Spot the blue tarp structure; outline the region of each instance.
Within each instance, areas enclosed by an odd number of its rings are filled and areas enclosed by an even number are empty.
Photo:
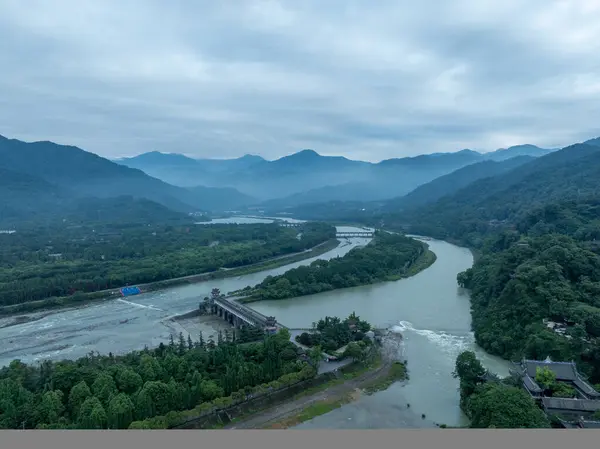
[[[127,287],[121,288],[121,294],[125,297],[130,296],[137,295],[141,293],[141,291],[139,288],[139,287],[134,286],[132,287]]]

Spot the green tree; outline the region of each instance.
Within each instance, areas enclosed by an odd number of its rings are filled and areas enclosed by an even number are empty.
[[[308,357],[312,366],[314,367],[314,369],[318,371],[321,362],[323,357],[322,351],[320,346],[317,346],[310,348],[308,352]]]
[[[159,381],[152,381],[145,383],[137,398],[139,407],[138,406],[138,411],[142,417],[153,417],[153,416],[165,414],[174,407],[175,397],[175,392],[171,389],[169,385]]]
[[[102,404],[108,404],[110,400],[113,396],[117,394],[118,390],[116,386],[115,382],[111,375],[103,372],[98,375],[96,379],[92,385],[92,391],[95,397],[96,397],[100,400]]]
[[[79,427],[83,429],[101,429],[106,428],[107,422],[107,418],[105,410],[100,400],[96,396],[91,396],[86,399],[80,408],[78,423]]]
[[[33,424],[31,417],[34,406],[34,395],[20,384],[18,380],[10,379],[0,379],[0,428],[6,429],[15,428],[19,428],[24,423],[30,426]],[[17,375],[17,379],[23,379]]]
[[[61,390],[52,390],[43,394],[40,402],[36,409],[37,421],[42,424],[57,424],[65,409],[63,402],[63,394]]]
[[[141,376],[130,368],[123,368],[118,371],[116,377],[118,388],[121,392],[131,395],[139,390],[143,385],[143,381]]]
[[[203,401],[210,401],[222,396],[223,396],[224,392],[223,388],[219,387],[214,381],[210,380],[203,380],[200,385],[200,394]]]
[[[543,412],[526,392],[520,388],[510,387],[497,383],[487,383],[478,387],[476,392],[469,400],[468,409],[472,428],[502,428],[506,429],[525,428],[549,428],[550,424]]]
[[[556,382],[556,374],[552,370],[547,367],[542,367],[544,368],[537,367],[536,370],[535,380],[537,384],[541,387],[546,390],[551,390],[554,386]]]
[[[72,416],[76,418],[79,414],[80,408],[87,398],[92,397],[92,392],[85,381],[81,381],[73,387],[70,392],[69,397],[69,408]]]
[[[482,381],[482,377],[486,373],[485,369],[477,358],[474,352],[470,351],[464,351],[456,358],[455,369],[453,373],[453,377],[458,378],[460,383],[461,406],[466,412],[467,402],[468,398],[474,393],[476,388]]]
[[[343,356],[352,358],[356,362],[364,360],[364,348],[359,343],[355,342],[350,342],[346,347]]]
[[[135,415],[135,407],[132,401],[128,395],[124,393],[120,393],[113,397],[110,402],[108,408],[109,425],[113,429],[127,429],[134,419]]]

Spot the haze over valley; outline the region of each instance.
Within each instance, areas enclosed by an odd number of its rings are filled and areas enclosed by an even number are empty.
[[[0,429],[197,429],[600,428],[600,66],[600,7],[592,0],[429,1],[318,1],[164,2],[149,0],[86,2],[67,0],[18,2],[0,1],[0,40],[11,43],[1,52],[0,109]]]

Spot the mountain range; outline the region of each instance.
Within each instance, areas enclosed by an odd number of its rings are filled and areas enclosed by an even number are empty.
[[[115,204],[123,205],[128,201],[131,207],[138,209],[149,207],[156,213],[160,204],[165,211],[184,213],[206,210],[233,208],[254,200],[232,189],[206,188],[188,189],[168,184],[139,170],[120,165],[94,154],[72,146],[59,145],[48,141],[28,143],[0,136],[0,222],[5,222],[34,219],[78,210],[85,201],[92,202],[100,207],[100,202],[115,212]]]
[[[600,146],[592,142],[572,145],[560,150],[525,163],[499,174],[477,180],[458,190],[416,210],[392,213],[400,222],[409,222],[416,226],[427,224],[429,234],[436,235],[442,229],[446,232],[453,232],[463,236],[471,230],[481,232],[483,228],[496,226],[506,222],[513,223],[533,210],[549,203],[600,197]],[[430,225],[437,229],[431,230]]]
[[[293,206],[312,202],[353,200],[366,201],[388,199],[406,194],[418,186],[470,164],[486,160],[502,161],[519,156],[539,157],[552,151],[531,145],[520,145],[487,153],[481,153],[467,149],[453,153],[442,153],[384,160],[378,163],[351,160],[341,156],[323,156],[312,150],[306,150],[272,161],[268,161],[258,156],[247,155],[237,159],[220,160],[212,159],[194,159],[178,154],[153,152],[115,161],[123,165],[141,170],[150,175],[175,185],[185,187],[202,185],[208,187],[225,187],[235,189],[257,199],[265,207]]]
[[[502,157],[507,149],[491,153],[483,160],[467,165],[419,186],[407,194],[386,200],[366,201],[356,198],[350,201],[325,200],[287,206],[283,207],[284,201],[272,201],[265,204],[265,213],[273,215],[282,212],[302,218],[315,220],[324,219],[328,220],[361,221],[379,217],[402,224],[424,220],[430,223],[436,222],[435,216],[444,217],[454,216],[460,222],[460,214],[466,212],[459,207],[463,203],[477,202],[477,208],[485,208],[490,194],[507,189],[520,182],[524,182],[531,177],[530,183],[536,182],[535,178],[546,184],[550,183],[546,173],[564,177],[564,180],[556,180],[556,185],[561,185],[557,192],[569,191],[568,185],[583,185],[579,179],[585,173],[590,173],[587,182],[594,186],[598,178],[593,174],[596,166],[595,160],[580,159],[582,148],[586,148],[593,154],[600,146],[600,137],[558,150],[540,152],[530,150],[530,146],[518,146],[513,154],[527,154],[510,157]],[[529,193],[531,201],[544,192],[544,188],[538,186]],[[512,204],[519,204],[518,198],[511,198]],[[558,170],[564,165],[566,172]],[[468,150],[463,154],[471,154]],[[578,167],[581,162],[584,166]]]
[[[312,150],[306,150],[271,161],[250,154],[236,159],[194,159],[183,155],[152,152],[127,159],[112,161],[73,146],[61,145],[46,141],[29,143],[0,136],[0,222],[39,219],[50,215],[72,215],[78,210],[89,210],[82,217],[90,217],[91,209],[108,211],[103,215],[126,216],[123,212],[128,206],[142,215],[178,217],[191,212],[239,210],[250,206],[277,211],[305,205],[352,202],[351,210],[367,203],[369,209],[375,205],[383,211],[402,211],[432,203],[463,188],[469,188],[475,182],[513,172],[534,162],[563,154],[564,150],[545,149],[530,145],[520,145],[484,154],[467,149],[453,153],[440,153],[384,160],[378,163],[351,160],[345,157],[320,155]],[[600,138],[586,142],[586,147],[600,148]]]

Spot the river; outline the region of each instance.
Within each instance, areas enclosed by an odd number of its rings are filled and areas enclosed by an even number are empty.
[[[224,293],[259,284],[266,276],[280,274],[292,268],[308,264],[317,259],[329,259],[346,254],[350,249],[367,244],[370,239],[342,239],[338,247],[321,255],[273,269],[246,275],[215,280],[146,293],[125,299],[111,299],[84,307],[53,311],[49,313],[32,313],[26,315],[37,320],[0,328],[0,367],[17,358],[26,363],[46,360],[71,359],[81,357],[93,351],[105,354],[109,352],[116,354],[158,345],[169,340],[171,334],[178,334],[181,329],[170,321],[169,317],[188,312],[197,307],[201,299],[210,295],[212,288],[218,288]],[[10,323],[15,318],[2,318],[0,326]]]
[[[268,301],[252,304],[253,308],[266,315],[272,315],[290,328],[310,327],[311,323],[326,315],[344,317],[353,312],[377,326],[392,326],[404,336],[404,354],[407,360],[410,380],[404,384],[395,384],[386,391],[363,397],[358,401],[302,424],[297,428],[374,428],[421,427],[437,423],[455,426],[467,424],[467,420],[459,408],[458,381],[451,376],[457,355],[463,350],[474,350],[486,368],[503,376],[508,374],[508,362],[487,354],[476,345],[471,330],[470,303],[468,293],[457,286],[456,275],[472,265],[473,257],[470,251],[442,241],[428,240],[431,249],[437,256],[436,263],[415,276],[397,281],[322,293],[286,301]]]
[[[276,317],[278,321],[291,328],[305,328],[326,315],[344,317],[354,311],[363,318],[377,326],[392,326],[404,336],[403,352],[408,362],[410,381],[393,385],[388,390],[369,396],[302,424],[297,428],[371,428],[426,427],[435,422],[453,426],[467,423],[459,407],[458,381],[451,376],[456,356],[465,349],[474,350],[487,368],[500,375],[506,375],[509,369],[506,362],[488,355],[476,346],[471,330],[469,294],[457,286],[456,275],[473,264],[473,257],[470,251],[442,241],[428,240],[431,249],[438,257],[433,265],[415,276],[397,281],[329,292],[283,301],[266,301],[250,304],[259,312]],[[109,300],[82,308],[51,312],[36,321],[0,328],[0,367],[16,358],[29,362],[51,359],[77,358],[92,351],[120,353],[156,345],[167,340],[175,330],[168,318],[194,309],[201,298],[208,295],[213,287],[228,292],[261,282],[266,276],[280,274],[291,268],[308,264],[319,258],[326,259],[344,255],[352,248],[366,244],[368,239],[348,239],[335,249],[320,256],[274,269],[242,276],[183,286],[123,299]],[[339,227],[340,232],[358,228]]]

